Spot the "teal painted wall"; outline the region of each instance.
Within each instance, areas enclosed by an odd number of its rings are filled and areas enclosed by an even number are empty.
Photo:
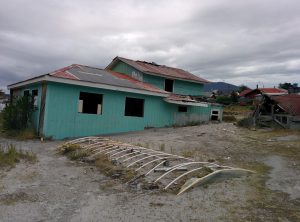
[[[38,129],[39,119],[40,112],[41,96],[41,84],[30,84],[23,88],[19,89],[17,94],[20,96],[22,96],[24,95],[24,91],[29,90],[31,96],[32,94],[32,90],[38,90],[37,105],[34,109],[33,113],[31,118],[34,129],[36,130]]]
[[[151,96],[138,94],[115,91],[86,87],[55,83],[48,83],[47,92],[45,113],[44,126],[43,132],[46,137],[52,137],[55,139],[61,139],[69,137],[75,137],[116,133],[142,130],[146,127],[162,127],[176,125],[184,125],[192,122],[196,123],[209,121],[211,109],[210,105],[207,107],[188,107],[188,112],[184,113],[178,112],[178,106],[174,104],[170,104],[165,102],[162,97]],[[103,95],[102,111],[102,115],[78,113],[78,105],[79,95],[81,91],[83,92],[98,93]],[[125,106],[125,97],[139,98],[144,99],[144,117],[134,117],[124,116]]]
[[[187,95],[199,96],[203,95],[203,89],[204,85],[202,84],[190,82],[178,80],[174,80],[174,91],[176,94]]]
[[[126,74],[132,76],[132,72],[138,73],[142,75],[143,81],[144,82],[151,84],[161,89],[164,89],[164,84],[165,78],[159,76],[151,75],[144,73],[141,72],[129,65],[121,61],[120,61],[111,69],[114,71]],[[186,81],[178,80],[174,80],[173,91],[174,93],[184,95],[191,95],[198,96],[203,95],[203,84]]]
[[[173,124],[173,113],[177,111],[177,106],[164,102],[161,97],[150,96],[137,94],[113,91],[108,90],[62,84],[54,83],[49,83],[47,89],[46,108],[45,112],[44,131],[44,135],[48,137],[52,136],[55,139],[60,139],[68,137],[73,137],[124,132],[142,130],[146,127],[161,127],[168,126]],[[102,115],[78,113],[78,102],[80,91],[85,92],[96,93],[103,94]],[[145,99],[144,106],[144,117],[132,117],[124,116],[125,106],[125,96]]]

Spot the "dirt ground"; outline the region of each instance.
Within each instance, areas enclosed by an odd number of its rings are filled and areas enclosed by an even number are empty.
[[[0,144],[14,143],[19,148],[37,153],[38,162],[34,164],[20,163],[13,169],[0,170],[0,221],[128,221],[132,222],[139,221],[300,221],[300,132],[277,130],[252,130],[237,128],[233,123],[223,123],[215,124],[211,123],[206,125],[176,128],[150,129],[143,131],[110,136],[110,138],[159,150],[163,149],[167,152],[195,158],[196,160],[211,161],[222,164],[254,170],[258,173],[237,177],[227,178],[219,178],[204,186],[199,186],[180,196],[157,190],[146,190],[139,188],[133,188],[100,174],[94,166],[86,163],[74,162],[56,153],[56,148],[62,141],[41,142],[37,141],[16,141],[0,137]]]

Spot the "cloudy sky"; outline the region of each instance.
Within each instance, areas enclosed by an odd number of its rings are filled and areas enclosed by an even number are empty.
[[[300,82],[300,0],[245,0],[241,1],[223,0],[153,0],[146,1],[136,0],[42,0],[1,0],[0,15],[0,88],[6,88],[6,85],[34,76],[47,73],[56,69],[75,63],[104,68],[116,55],[137,60],[153,61],[159,64],[163,64],[182,68],[211,81],[223,81],[239,85],[246,84],[253,87],[257,84],[271,87],[281,82]]]

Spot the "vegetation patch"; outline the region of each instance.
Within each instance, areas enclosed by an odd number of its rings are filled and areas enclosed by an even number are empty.
[[[88,156],[88,152],[85,150],[81,149],[81,146],[76,144],[64,144],[58,148],[59,153],[60,153],[67,156],[69,159],[74,160],[82,160],[86,157]]]
[[[5,205],[13,205],[19,202],[34,202],[38,200],[38,197],[34,195],[28,195],[27,193],[23,192],[14,192],[16,193],[4,194],[0,195],[0,203],[4,204]]]
[[[101,173],[114,179],[120,179],[124,181],[125,182],[129,182],[133,180],[137,175],[137,173],[133,170],[125,168],[123,167],[125,166],[118,165],[109,160],[106,156],[102,155],[98,157],[95,163]]]
[[[16,139],[25,140],[38,138],[32,124],[31,120],[32,114],[35,110],[33,103],[33,98],[29,95],[30,96],[25,96],[17,98],[14,98],[12,102],[6,106],[0,114],[0,131],[3,136],[11,137]]]
[[[236,122],[237,120],[235,116],[231,115],[224,115],[222,120],[225,122]]]
[[[37,161],[37,157],[35,153],[28,151],[17,150],[15,146],[16,145],[11,144],[6,146],[4,146],[0,144],[0,167],[14,167],[16,163],[21,162],[19,161],[24,160],[27,162],[33,163]]]

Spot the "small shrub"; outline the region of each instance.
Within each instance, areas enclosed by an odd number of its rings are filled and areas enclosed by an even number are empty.
[[[30,120],[33,109],[32,98],[29,96],[24,96],[19,98],[15,98],[12,102],[5,107],[2,114],[3,116],[3,128],[6,130],[22,130],[28,128],[30,124]]]
[[[58,148],[58,151],[62,154],[67,154],[74,151],[78,150],[82,147],[80,145],[74,144],[65,144],[61,146]]]
[[[216,102],[222,104],[227,105],[231,104],[231,101],[232,103],[231,97],[225,96],[219,96],[216,98]]]
[[[87,151],[79,149],[75,149],[77,150],[74,150],[70,152],[68,152],[67,157],[72,160],[78,160],[88,156],[88,155]]]

